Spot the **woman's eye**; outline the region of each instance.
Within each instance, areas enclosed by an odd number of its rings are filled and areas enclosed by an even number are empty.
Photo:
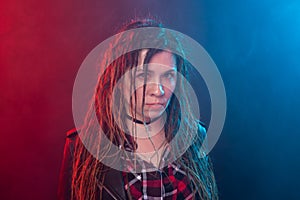
[[[164,77],[170,79],[174,78],[175,74],[174,76],[174,73],[167,73],[163,76],[166,76]]]
[[[141,73],[137,75],[137,78],[143,78],[143,80],[146,76],[150,76],[146,73]]]

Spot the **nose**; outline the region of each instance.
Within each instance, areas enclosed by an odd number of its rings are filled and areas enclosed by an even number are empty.
[[[160,83],[153,83],[153,85],[151,87],[151,95],[156,96],[163,96],[165,93],[163,85]]]

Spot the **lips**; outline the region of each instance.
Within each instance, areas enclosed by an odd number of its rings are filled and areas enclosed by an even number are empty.
[[[166,104],[163,102],[155,102],[153,103],[146,103],[146,105],[160,105],[164,106]]]
[[[145,105],[149,107],[149,109],[154,110],[161,110],[165,108],[165,104],[161,102],[157,102],[159,103],[146,103]]]

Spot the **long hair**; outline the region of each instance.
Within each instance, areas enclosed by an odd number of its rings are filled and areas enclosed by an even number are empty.
[[[96,149],[101,149],[103,153],[100,155],[104,158],[112,145],[129,145],[135,150],[135,144],[134,137],[130,137],[121,129],[116,121],[124,118],[125,109],[122,103],[125,101],[123,95],[116,99],[114,105],[118,105],[116,115],[113,115],[112,104],[113,94],[117,84],[121,77],[129,70],[138,65],[141,50],[136,50],[123,54],[110,63],[108,57],[112,55],[115,51],[125,51],[119,48],[112,48],[107,51],[106,59],[103,63],[108,65],[103,74],[99,79],[96,88],[89,110],[86,116],[85,121],[80,131],[80,134],[85,134],[85,144],[88,143]],[[188,91],[185,86],[185,81],[178,79],[175,90],[181,95],[177,98],[173,95],[166,110],[167,115],[164,129],[165,131],[166,140],[169,142],[173,139],[181,123],[185,129],[184,135],[180,136],[181,140],[178,144],[183,143],[185,139],[197,132],[196,136],[193,143],[181,157],[176,160],[183,168],[186,172],[190,180],[194,195],[201,199],[218,199],[217,192],[217,188],[211,163],[207,155],[202,156],[199,150],[205,137],[203,133],[204,128],[199,124],[199,120],[195,118],[188,102]],[[86,200],[87,199],[95,199],[102,195],[102,191],[97,187],[105,181],[105,173],[108,168],[101,161],[90,154],[81,140],[77,140],[75,145],[74,156],[72,180],[72,191],[71,195],[72,199]],[[134,20],[122,28],[121,31],[145,27],[162,27],[162,25],[151,19]],[[188,79],[188,73],[189,63],[183,58],[175,54],[177,70],[184,78]],[[99,124],[101,128],[111,143],[106,144],[94,142],[92,133],[97,133],[101,130],[94,124]],[[143,65],[149,63],[152,57],[163,50],[159,49],[149,49],[146,54]],[[134,79],[136,68],[135,68],[131,77],[130,91],[134,91]],[[181,109],[190,114],[183,120]],[[122,35],[114,42],[122,44]],[[145,103],[145,85],[144,85],[142,102]],[[94,117],[92,112],[96,112],[96,118]],[[134,109],[136,115],[136,105]],[[132,37],[137,37],[133,34]]]

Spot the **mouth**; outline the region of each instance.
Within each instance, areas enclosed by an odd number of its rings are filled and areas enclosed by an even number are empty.
[[[145,105],[149,106],[150,108],[156,110],[160,110],[165,108],[165,103],[159,103],[161,102],[157,103],[146,103]]]

